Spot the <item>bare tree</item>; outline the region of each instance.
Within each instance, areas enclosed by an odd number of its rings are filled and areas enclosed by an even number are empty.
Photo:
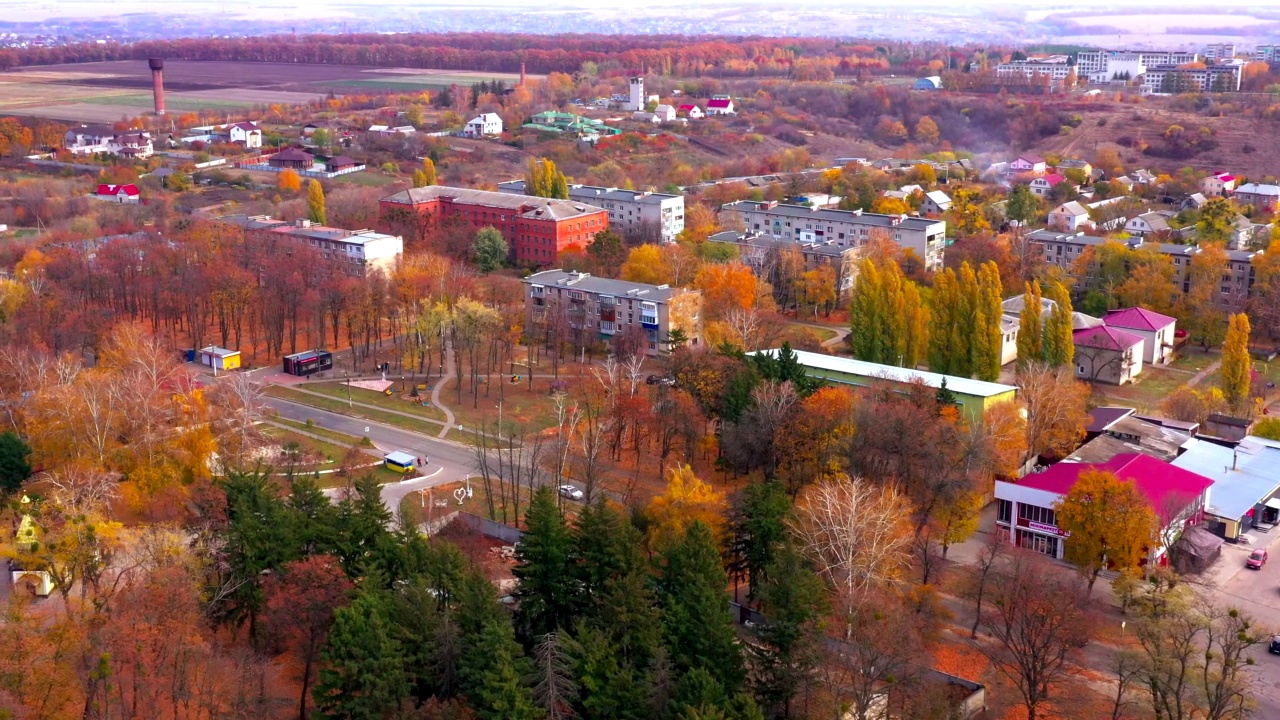
[[[1088,419],[1086,405],[1090,392],[1088,387],[1074,378],[1071,368],[1065,367],[1054,368],[1042,363],[1033,363],[1018,373],[1020,396],[1026,405],[1027,449],[1030,458],[1048,452],[1064,454],[1075,447],[1078,440],[1084,436],[1084,429]]]
[[[982,620],[983,606],[988,583],[998,563],[1006,557],[1011,547],[1008,542],[993,532],[987,539],[977,557],[971,571],[969,589],[969,595],[975,600],[975,616],[973,625],[971,629],[971,638],[977,638],[979,626]]]
[[[96,513],[105,510],[113,500],[119,497],[119,482],[122,476],[118,473],[104,470],[96,466],[73,463],[43,475],[44,480],[54,488],[53,498],[58,504],[79,514]]]
[[[921,654],[919,624],[915,616],[905,611],[885,611],[883,607],[899,605],[901,600],[887,597],[886,602],[869,603],[853,611],[847,620],[852,631],[844,641],[832,641],[827,644],[828,685],[849,708],[845,717],[855,720],[876,720],[887,716],[888,688],[911,679],[918,673]]]
[[[1121,720],[1125,717],[1127,708],[1135,704],[1132,694],[1134,685],[1140,682],[1143,664],[1141,655],[1131,650],[1123,649],[1113,655],[1110,662],[1110,669],[1115,677],[1115,690],[1112,699],[1112,709],[1111,720]]]
[[[572,670],[572,663],[564,649],[558,633],[553,632],[543,636],[534,649],[534,657],[536,669],[533,681],[533,689],[534,697],[547,720],[566,720],[577,716],[572,707],[573,701],[577,698],[578,690]]]
[[[802,493],[795,517],[790,523],[801,548],[814,562],[819,573],[836,589],[840,600],[850,608],[858,607],[876,590],[896,580],[909,565],[911,534],[905,519],[910,516],[909,504],[892,484],[876,485],[859,478],[844,477],[811,485]]]
[[[1055,685],[1067,675],[1067,662],[1072,653],[1088,643],[1087,622],[1083,609],[1087,598],[1077,577],[1064,574],[1043,556],[1027,551],[1015,551],[1010,561],[996,573],[991,606],[983,615],[982,623],[997,642],[976,644],[1016,686],[1027,710],[1028,720],[1036,720],[1039,708]]]

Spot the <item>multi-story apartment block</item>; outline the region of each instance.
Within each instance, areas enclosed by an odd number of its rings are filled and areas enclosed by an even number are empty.
[[[673,242],[684,228],[685,203],[683,195],[574,184],[568,187],[569,199],[607,209],[609,218],[609,227],[631,240]],[[511,180],[497,185],[500,192],[518,195],[525,195],[525,180]]]
[[[860,247],[877,234],[910,251],[924,262],[927,269],[936,270],[942,268],[946,237],[946,221],[905,216],[813,208],[805,206],[743,200],[724,205],[721,210],[722,219],[737,217],[746,231],[756,234],[768,234],[781,239],[807,244],[828,242],[837,247]]]
[[[524,278],[527,322],[526,331],[533,339],[543,338],[548,342],[571,342],[583,348],[598,341],[612,346],[627,345],[632,350],[655,356],[664,351],[673,331],[680,330],[689,344],[698,345],[701,335],[701,295],[699,291],[596,277],[585,273],[548,269]]]
[[[1065,55],[1056,55],[1045,58],[1024,60],[1017,60],[1001,64],[996,67],[996,74],[1000,77],[1024,77],[1029,79],[1037,76],[1048,77],[1052,86],[1057,86],[1064,82],[1076,68]]]
[[[1082,82],[1093,84],[1104,84],[1116,81],[1135,80],[1152,66],[1179,65],[1194,62],[1197,58],[1196,53],[1181,51],[1098,50],[1078,53],[1076,57],[1076,65],[1078,76]]]
[[[1270,63],[1274,62],[1280,55],[1280,45],[1276,44],[1266,44],[1256,46],[1253,56],[1254,60]]]
[[[265,216],[232,215],[219,218],[219,221],[242,228],[248,241],[269,241],[283,237],[312,247],[325,259],[338,263],[348,275],[363,276],[371,270],[390,272],[403,252],[403,237],[376,232],[368,229],[350,230],[314,224],[304,219],[290,222]]]
[[[381,223],[388,228],[404,228],[418,236],[426,234],[424,230],[438,223],[453,219],[467,222],[476,227],[492,226],[501,232],[509,247],[511,260],[528,265],[545,266],[556,262],[559,254],[572,246],[584,249],[594,240],[596,234],[609,228],[609,212],[603,208],[573,200],[553,199],[436,185],[406,190],[384,198],[380,202]]]
[[[725,231],[709,236],[706,241],[731,245],[737,249],[739,260],[752,269],[759,278],[771,280],[779,254],[783,248],[793,248],[799,252],[804,261],[804,269],[808,271],[821,267],[830,267],[834,270],[837,295],[843,296],[852,289],[857,272],[857,264],[861,255],[860,247],[838,246],[830,241],[819,243],[797,243],[765,234],[742,233],[734,231]]]
[[[1242,311],[1252,292],[1256,276],[1255,260],[1262,256],[1262,251],[1246,250],[1227,250],[1228,260],[1223,272],[1215,300],[1224,310]],[[1078,260],[1089,247],[1096,247],[1107,241],[1103,238],[1078,233],[1074,234],[1037,230],[1027,235],[1027,241],[1045,263],[1056,266],[1066,272],[1072,272]],[[1128,248],[1153,247],[1171,259],[1174,270],[1172,279],[1176,290],[1181,293],[1190,292],[1190,272],[1193,258],[1201,252],[1199,246],[1164,243],[1146,243],[1140,238],[1131,238],[1123,242]]]
[[[1208,44],[1204,49],[1203,57],[1207,63],[1214,63],[1228,61],[1234,59],[1237,49],[1235,44],[1229,43]]]
[[[1224,64],[1210,65],[1200,68],[1191,68],[1168,65],[1152,67],[1142,74],[1141,92],[1145,94],[1175,94],[1191,92],[1235,92],[1240,90],[1242,64],[1238,62],[1229,62]]]

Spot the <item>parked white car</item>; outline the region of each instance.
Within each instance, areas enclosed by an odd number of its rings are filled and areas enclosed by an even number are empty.
[[[582,501],[584,498],[584,493],[572,485],[561,485],[559,488],[559,494],[563,497],[576,501]]]

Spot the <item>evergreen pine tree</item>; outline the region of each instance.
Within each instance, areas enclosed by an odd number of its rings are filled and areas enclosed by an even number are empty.
[[[543,485],[535,492],[525,516],[526,530],[516,551],[516,565],[513,572],[519,584],[516,596],[519,602],[516,623],[523,637],[533,639],[555,630],[570,627],[577,613],[578,598],[575,592],[573,553],[574,544],[550,485]]]
[[[765,622],[757,628],[758,644],[751,645],[752,665],[757,671],[756,691],[763,705],[776,716],[790,717],[790,702],[821,660],[823,643],[822,620],[825,608],[825,591],[820,578],[806,565],[803,557],[793,546],[784,545],[778,551],[758,592]]]
[[[720,554],[711,531],[703,523],[695,522],[688,530],[683,540],[664,554],[659,580],[659,589],[666,643],[675,667],[682,673],[695,668],[703,668],[728,692],[736,693],[743,679],[742,659],[734,623],[725,595],[727,580],[720,561]]]
[[[946,378],[943,378],[935,394],[935,400],[940,408],[953,407],[957,404],[958,399],[954,392],[948,388]]]
[[[322,667],[313,696],[318,715],[329,720],[380,720],[397,707],[408,691],[401,648],[394,638],[386,614],[385,600],[373,593],[364,591],[349,606],[335,611],[333,625],[321,657]]]
[[[577,707],[581,720],[639,720],[650,717],[646,701],[648,687],[634,667],[622,660],[617,648],[610,641],[607,633],[602,630],[583,624],[566,644],[579,685],[579,701]]]
[[[501,621],[488,623],[476,640],[476,648],[468,651],[484,659],[477,676],[473,677],[475,684],[469,684],[465,689],[470,704],[481,720],[536,720],[540,715],[531,690],[524,680],[532,674],[532,668],[513,635],[509,622],[504,617]]]
[[[1074,359],[1073,327],[1073,309],[1070,293],[1062,283],[1054,281],[1050,286],[1048,296],[1056,305],[1051,311],[1049,318],[1044,322],[1042,358],[1052,366],[1072,366]]]
[[[777,547],[785,540],[787,532],[786,519],[791,509],[791,502],[782,483],[774,478],[766,481],[751,483],[743,490],[735,524],[735,534],[738,538],[750,588],[747,598],[752,599],[758,597],[759,587],[766,579],[768,567],[772,564]]]
[[[1020,314],[1017,344],[1017,364],[1020,369],[1044,358],[1041,289],[1038,281],[1033,280],[1026,283],[1023,298],[1023,308]]]

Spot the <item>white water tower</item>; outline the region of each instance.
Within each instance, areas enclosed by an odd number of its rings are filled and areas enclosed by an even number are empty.
[[[628,110],[634,112],[644,111],[646,108],[646,101],[644,91],[643,77],[632,77],[630,80]]]

